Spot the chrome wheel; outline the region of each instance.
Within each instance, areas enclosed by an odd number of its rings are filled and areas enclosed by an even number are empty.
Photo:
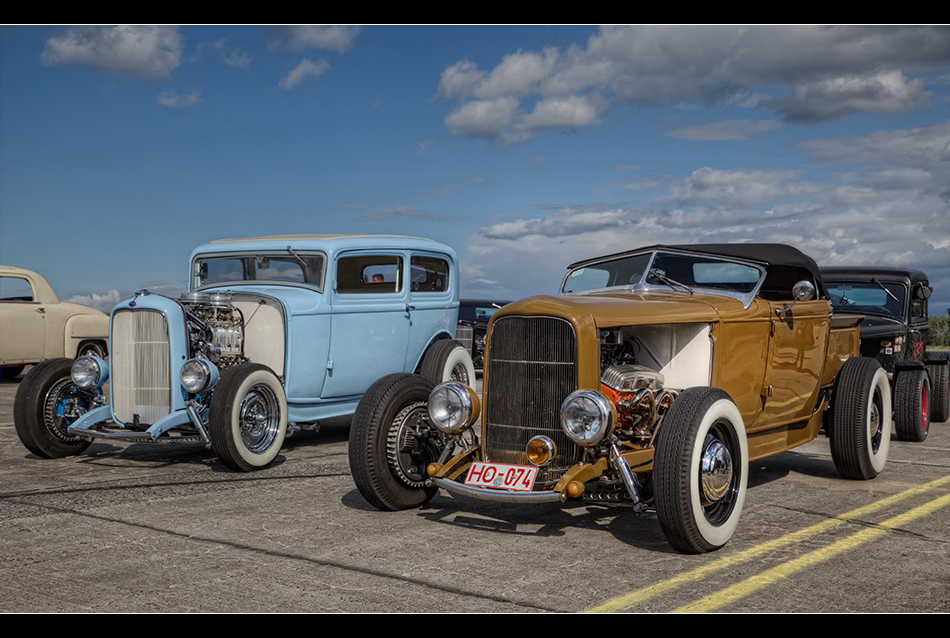
[[[426,477],[426,465],[438,459],[438,447],[427,439],[431,429],[429,428],[427,402],[421,401],[407,406],[398,413],[392,422],[387,439],[387,462],[394,477],[410,488],[422,488]]]
[[[270,448],[276,439],[280,428],[280,413],[279,404],[275,393],[267,386],[258,384],[252,387],[242,400],[239,419],[242,440],[249,451],[256,454],[260,454]]]

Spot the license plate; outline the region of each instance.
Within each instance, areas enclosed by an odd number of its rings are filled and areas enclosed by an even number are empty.
[[[517,491],[531,491],[534,483],[538,468],[531,466],[522,466],[480,462],[472,462],[464,483],[471,486],[495,488]]]

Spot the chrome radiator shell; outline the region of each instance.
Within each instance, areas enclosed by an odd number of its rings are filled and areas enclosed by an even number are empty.
[[[172,382],[168,325],[164,314],[155,310],[137,309],[133,310],[118,310],[113,314],[110,354],[111,378],[111,402],[115,421],[124,424],[153,424],[172,411]]]
[[[530,466],[525,453],[526,444],[533,436],[544,435],[555,441],[557,455],[551,464],[539,469],[536,484],[549,485],[555,483],[563,473],[580,459],[581,451],[564,433],[560,425],[560,407],[566,397],[577,388],[578,381],[576,337],[573,326],[569,321],[557,317],[512,315],[497,318],[492,325],[486,362],[485,387],[485,404],[483,412],[483,440],[485,461]]]

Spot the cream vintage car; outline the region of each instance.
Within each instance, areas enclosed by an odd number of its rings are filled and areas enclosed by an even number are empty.
[[[624,504],[637,512],[654,511],[667,540],[682,552],[701,553],[722,547],[735,532],[746,496],[749,462],[805,444],[827,429],[834,465],[846,478],[872,479],[885,467],[891,433],[891,395],[887,376],[876,359],[858,356],[860,315],[834,315],[816,263],[793,247],[771,244],[655,246],[588,260],[570,266],[558,296],[535,296],[504,306],[493,315],[489,326],[481,397],[470,387],[453,381],[434,386],[417,375],[392,375],[379,380],[363,397],[350,428],[350,466],[357,488],[370,504],[384,511],[425,505],[439,490],[516,505],[577,499]]]
[[[0,265],[0,367],[3,380],[17,377],[25,366],[53,358],[65,357],[70,359],[87,354],[105,357],[107,353],[109,322],[108,315],[90,307],[60,301],[50,285],[41,275],[28,270]]]

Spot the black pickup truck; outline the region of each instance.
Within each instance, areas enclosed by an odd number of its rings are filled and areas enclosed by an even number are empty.
[[[949,417],[950,389],[948,382],[948,352],[928,351],[926,345],[928,330],[928,301],[932,292],[926,273],[915,269],[872,267],[824,267],[821,271],[834,311],[849,314],[863,314],[865,318],[860,327],[860,355],[877,358],[891,379],[893,390],[894,421],[898,436],[903,440],[922,441],[928,436],[930,421],[945,422]]]

